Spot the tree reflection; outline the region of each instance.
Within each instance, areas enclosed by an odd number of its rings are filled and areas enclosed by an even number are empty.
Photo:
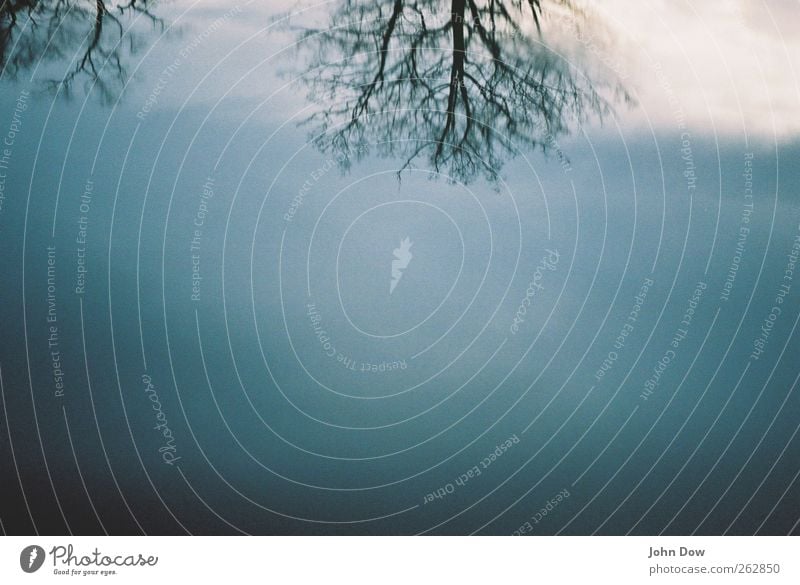
[[[60,88],[68,93],[76,82],[91,83],[104,99],[111,99],[127,80],[126,59],[137,51],[140,39],[127,27],[131,16],[143,18],[154,26],[163,30],[164,22],[150,11],[152,0],[127,0],[120,2],[97,0],[0,0],[0,66],[5,76],[15,77],[25,71],[42,69],[40,77],[52,88]],[[56,79],[47,79],[49,65],[72,61],[71,67]]]
[[[452,179],[468,182],[481,175],[493,181],[504,161],[520,147],[537,147],[547,151],[572,125],[594,114],[601,117],[609,111],[609,102],[597,88],[597,80],[591,81],[544,44],[543,0],[393,0],[389,2],[344,1],[333,13],[330,26],[303,30],[301,46],[312,53],[303,82],[308,86],[310,97],[324,106],[310,117],[316,144],[323,152],[334,152],[339,160],[350,160],[350,153],[364,153],[364,144],[371,144],[380,155],[402,158],[404,169],[425,158],[434,169],[448,173]],[[550,0],[553,9],[579,14],[569,0]],[[617,95],[628,96],[617,83],[601,83],[601,88],[614,87]]]

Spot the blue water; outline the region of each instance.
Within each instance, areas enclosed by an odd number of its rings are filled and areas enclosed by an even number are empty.
[[[649,76],[622,81],[632,100],[614,98],[608,71],[594,72],[611,105],[601,124],[595,115],[569,121],[570,129],[536,146],[513,140],[487,163],[497,173],[467,173],[421,156],[405,169],[408,141],[429,139],[419,122],[387,130],[378,110],[367,119],[362,150],[346,157],[313,140],[321,128],[309,116],[348,101],[313,100],[304,81],[303,18],[330,24],[329,5],[309,9],[295,28],[278,19],[286,7],[196,5],[182,1],[154,7],[158,24],[139,13],[122,14],[121,72],[98,54],[98,77],[82,72],[70,85],[46,84],[71,72],[91,38],[72,30],[58,59],[39,53],[31,65],[5,68],[0,91],[3,149],[0,160],[1,322],[3,529],[6,533],[223,534],[780,534],[797,533],[800,461],[797,412],[800,222],[797,134],[764,131],[765,118],[780,128],[782,111],[748,111],[743,99],[739,126],[691,105],[688,87],[669,77],[683,111],[654,107],[646,100],[661,87]],[[22,29],[9,54],[23,50],[31,29]]]

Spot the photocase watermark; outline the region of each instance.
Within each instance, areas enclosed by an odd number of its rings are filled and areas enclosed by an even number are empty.
[[[316,336],[325,355],[329,357],[335,357],[337,352],[335,347],[331,341],[330,337],[327,332],[323,327],[322,322],[322,317],[320,313],[317,309],[315,303],[307,303],[307,315],[311,324],[315,336]]]
[[[693,153],[691,143],[691,136],[689,132],[683,132],[681,135],[681,148],[680,150],[682,159],[684,162],[684,168],[683,175],[686,180],[687,190],[690,196],[695,194],[696,186],[697,177],[695,171],[695,165],[693,157]]]
[[[333,343],[329,334],[324,328],[322,316],[315,303],[307,303],[307,315],[315,336],[317,338],[324,355],[330,358],[334,358],[339,365],[351,371],[366,373],[383,373],[404,370],[408,367],[406,359],[392,360],[384,360],[377,362],[358,360],[346,353],[338,350]]]
[[[546,271],[555,271],[559,260],[559,251],[546,249],[546,255],[542,257],[534,272],[533,276],[526,290],[525,296],[520,303],[509,329],[511,334],[515,335],[519,330],[520,325],[524,322],[529,308],[534,304],[537,294],[544,289],[542,282],[544,275]]]
[[[566,499],[570,497],[570,492],[564,488],[551,498],[525,522],[516,530],[511,535],[518,536],[528,534],[534,531],[534,526],[538,524]]]
[[[744,154],[744,169],[742,174],[744,179],[744,194],[739,226],[739,231],[736,246],[720,296],[720,300],[728,301],[732,289],[742,260],[750,230],[751,216],[754,210],[753,193],[753,182],[752,166],[754,154],[749,152]]]
[[[90,177],[86,182],[84,189],[79,201],[79,217],[77,222],[78,227],[75,239],[76,248],[75,251],[76,257],[75,280],[74,293],[82,296],[85,292],[87,269],[86,249],[88,238],[89,217],[94,189],[94,185],[93,181]]]
[[[783,309],[783,305],[791,290],[794,274],[800,253],[800,234],[795,234],[791,247],[787,255],[787,262],[784,269],[783,278],[775,293],[773,304],[769,312],[763,321],[759,334],[753,342],[753,349],[749,357],[750,360],[756,361],[760,358],[764,351],[775,324],[782,313]],[[800,225],[799,223],[796,230],[800,231]]]
[[[106,554],[97,548],[87,553],[76,553],[73,544],[65,545],[57,545],[51,548],[49,555],[52,560],[53,575],[84,576],[109,576],[118,574],[118,568],[143,568],[157,566],[160,557],[152,555],[145,555],[141,553],[131,554]]]
[[[20,554],[20,569],[26,573],[33,573],[42,568],[49,554],[52,564],[54,575],[77,576],[108,576],[117,574],[117,569],[123,567],[155,567],[159,561],[159,556],[139,554],[105,554],[96,547],[90,552],[77,554],[72,543],[65,546],[61,545],[52,546],[48,554],[40,545],[30,545],[23,548]]]
[[[180,68],[196,49],[214,33],[234,16],[242,11],[242,7],[237,5],[215,20],[203,31],[195,36],[191,42],[182,47],[175,59],[161,71],[159,77],[136,116],[140,121],[144,121],[149,112],[157,105],[159,97]]]
[[[683,175],[686,181],[686,188],[689,196],[693,196],[696,191],[697,176],[692,147],[691,134],[687,128],[685,111],[674,89],[670,80],[667,76],[660,61],[649,58],[649,64],[655,73],[659,84],[667,100],[677,127],[681,131],[680,138],[680,150],[681,158],[684,164]]]
[[[141,380],[144,385],[144,390],[152,404],[152,407],[156,414],[157,423],[154,429],[160,432],[164,440],[164,444],[158,449],[164,463],[171,466],[182,457],[176,455],[177,450],[173,434],[168,422],[152,379],[148,374],[142,374]]]
[[[664,373],[670,366],[677,356],[677,352],[682,342],[687,336],[703,294],[707,287],[705,282],[699,281],[688,301],[687,306],[680,323],[673,336],[670,342],[670,349],[666,350],[653,369],[653,373],[645,382],[640,397],[642,400],[647,401],[651,395],[653,395],[659,384]]]
[[[214,178],[209,176],[203,185],[199,196],[199,200],[193,221],[193,229],[189,244],[189,248],[191,255],[191,293],[190,298],[192,302],[200,302],[202,277],[201,270],[201,253],[203,232],[209,212],[209,202],[214,196],[214,191],[215,183]]]
[[[409,237],[405,237],[400,243],[400,247],[393,249],[393,259],[391,263],[391,276],[389,293],[392,294],[399,283],[403,275],[403,271],[408,267],[413,256],[410,250],[413,244]]]
[[[63,398],[65,390],[65,374],[62,368],[62,360],[60,348],[60,335],[58,321],[58,313],[56,279],[56,245],[49,245],[47,249],[47,315],[48,335],[47,342],[54,389],[54,397]]]
[[[512,447],[521,441],[515,433],[503,442],[497,445],[493,451],[485,457],[476,465],[466,471],[453,481],[448,483],[424,496],[423,504],[427,504],[432,502],[436,499],[442,499],[456,491],[457,487],[463,487],[471,480],[479,476]]]
[[[628,336],[633,332],[636,323],[647,296],[649,289],[655,282],[650,278],[646,276],[638,292],[634,297],[634,303],[626,318],[626,320],[614,341],[614,349],[609,351],[601,365],[596,371],[594,375],[595,379],[599,382],[612,368],[619,356],[618,351],[621,351],[626,345]]]
[[[334,156],[326,159],[322,165],[310,172],[296,194],[292,199],[287,210],[283,216],[284,221],[291,222],[313,187],[317,183],[335,167],[345,165],[353,157],[358,158],[368,152],[368,144],[359,144],[355,149],[343,151],[338,153]]]
[[[686,118],[684,109],[674,89],[670,80],[667,76],[660,61],[649,58],[649,63],[656,75],[659,85],[666,96],[669,104],[672,109],[672,113],[679,130],[686,130]]]
[[[36,545],[29,545],[22,550],[20,554],[20,568],[26,573],[33,573],[40,569],[44,562],[46,557],[44,549],[40,546]]]
[[[12,114],[12,118],[2,142],[0,150],[0,214],[2,214],[6,197],[6,188],[7,172],[10,166],[13,153],[13,148],[17,134],[22,130],[22,114],[28,107],[28,99],[31,93],[27,90],[23,89],[18,96]]]

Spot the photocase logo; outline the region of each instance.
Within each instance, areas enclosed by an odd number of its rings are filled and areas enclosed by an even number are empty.
[[[32,573],[38,570],[43,564],[45,560],[45,552],[43,548],[37,545],[30,545],[23,549],[20,555],[20,565],[22,570],[27,573]]]
[[[402,277],[404,271],[408,266],[413,256],[409,250],[413,244],[407,236],[400,243],[400,247],[393,250],[394,259],[392,260],[391,269],[390,296],[391,295]]]

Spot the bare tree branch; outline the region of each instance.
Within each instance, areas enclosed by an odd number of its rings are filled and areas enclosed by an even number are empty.
[[[131,16],[143,16],[152,26],[164,29],[164,21],[151,12],[152,0],[127,0],[123,3],[113,3],[109,0],[0,0],[0,66],[5,76],[12,77],[35,66],[62,63],[74,59],[74,66],[58,78],[43,80],[45,87],[62,90],[68,95],[73,85],[80,81],[92,85],[105,101],[113,100],[116,91],[122,88],[127,79],[126,60],[138,50],[137,36],[140,31],[130,29]]]
[[[326,107],[315,112],[305,121],[312,126],[316,144],[323,152],[348,150],[354,144],[375,143],[379,155],[403,159],[402,170],[413,166],[415,160],[425,157],[432,168],[448,173],[453,180],[470,181],[480,175],[493,181],[504,161],[523,147],[536,147],[546,151],[555,138],[590,116],[603,117],[611,106],[596,88],[597,84],[557,56],[543,42],[542,0],[393,0],[388,11],[386,3],[345,0],[332,12],[330,28],[303,28],[301,36],[307,57],[303,79],[311,99],[323,100]],[[570,10],[571,0],[550,0],[550,4]],[[616,89],[627,95],[618,83]]]

